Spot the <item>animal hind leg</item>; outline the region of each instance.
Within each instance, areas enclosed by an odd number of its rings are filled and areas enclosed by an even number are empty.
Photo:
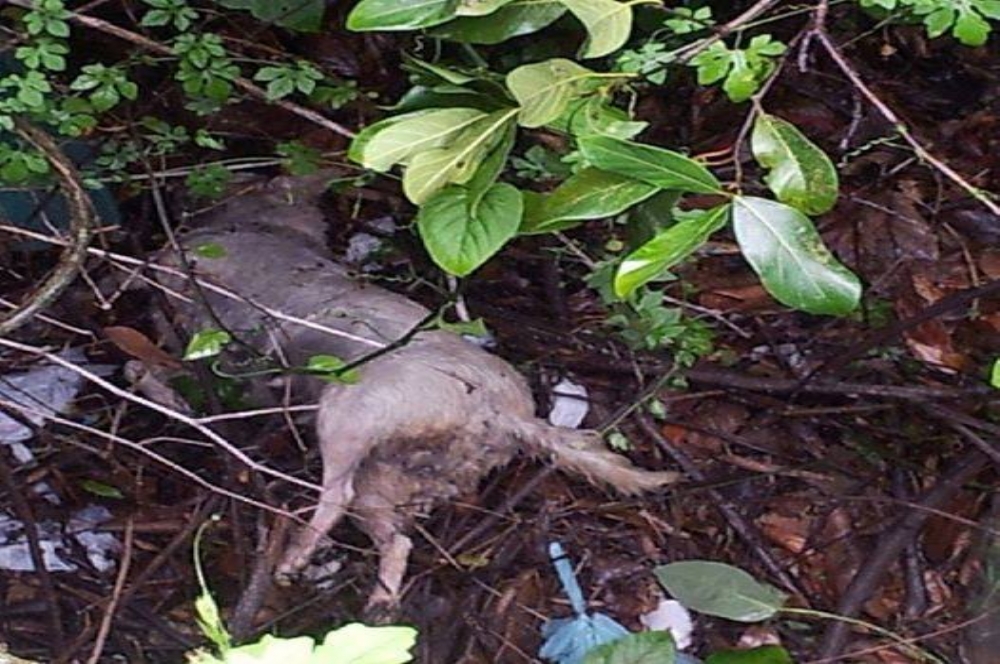
[[[395,506],[376,497],[362,495],[358,499],[356,519],[358,525],[373,541],[379,554],[378,576],[376,585],[369,596],[364,612],[366,619],[373,622],[389,622],[395,618],[401,597],[401,590],[412,548],[412,541],[404,532],[404,520],[396,510]]]

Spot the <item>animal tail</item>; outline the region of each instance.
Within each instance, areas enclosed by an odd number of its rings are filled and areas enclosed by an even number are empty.
[[[504,418],[503,424],[520,442],[524,451],[532,455],[550,457],[557,468],[581,475],[593,483],[603,483],[624,494],[636,494],[657,489],[663,486],[678,481],[680,473],[669,471],[650,471],[636,467],[626,458],[609,450],[597,432],[589,430],[578,430],[553,426],[541,420],[526,420],[514,418]]]

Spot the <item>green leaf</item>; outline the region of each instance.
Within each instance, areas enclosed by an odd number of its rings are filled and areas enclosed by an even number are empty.
[[[356,623],[352,623],[331,632],[326,637],[323,644],[316,649],[316,662],[335,662],[339,664],[402,664],[412,661],[410,650],[416,643],[417,631],[411,627],[397,626],[371,627]]]
[[[384,30],[388,31],[411,30],[430,27],[446,22],[455,17],[458,0],[361,0],[348,15],[347,28],[354,31],[367,31]]]
[[[190,361],[217,356],[232,339],[228,332],[217,329],[210,328],[199,331],[192,337],[187,346],[183,356],[183,360]]]
[[[756,622],[772,618],[783,606],[786,596],[773,587],[759,582],[744,570],[722,563],[699,560],[689,560],[657,567],[654,572],[658,580],[673,597],[687,608],[705,614],[742,622]]]
[[[702,165],[688,157],[676,152],[606,136],[587,136],[579,139],[578,144],[586,160],[599,169],[616,173],[663,188],[698,193],[721,194],[725,193],[717,179]]]
[[[424,244],[435,263],[446,271],[457,276],[466,276],[482,265],[517,233],[523,211],[522,193],[510,184],[498,183],[488,188],[473,209],[468,188],[450,186],[433,195],[421,208],[416,220],[417,228]]]
[[[456,136],[487,114],[480,110],[471,108],[445,108],[409,113],[368,127],[356,137],[349,152],[350,158],[375,171],[383,172],[421,152],[448,145]]]
[[[659,233],[650,240],[627,256],[618,267],[614,280],[614,291],[617,296],[624,299],[631,295],[635,290],[688,257],[706,242],[711,234],[725,225],[730,209],[728,204],[708,210],[701,210],[687,215],[675,224]]]
[[[421,206],[433,194],[448,184],[464,184],[473,177],[488,154],[503,139],[509,124],[517,113],[517,109],[506,109],[491,113],[473,123],[455,137],[450,145],[420,152],[411,159],[403,178],[403,190],[409,200]]]
[[[456,41],[477,44],[496,44],[521,35],[530,34],[542,29],[557,20],[566,12],[566,8],[556,0],[515,0],[487,16],[479,17],[462,17],[431,29],[432,35]]]
[[[314,656],[315,641],[310,637],[306,636],[291,638],[281,638],[266,634],[257,642],[228,650],[225,654],[224,659],[225,664],[247,664],[290,663],[319,664],[323,661]]]
[[[607,101],[600,96],[594,95],[583,100],[575,101],[567,112],[568,118],[568,132],[578,138],[590,135],[605,135],[623,139],[630,139],[642,131],[648,126],[647,122],[632,121],[627,112],[609,105]]]
[[[225,7],[250,11],[254,17],[266,23],[272,23],[288,29],[306,32],[314,32],[320,30],[327,0],[217,0],[218,3]]]
[[[997,358],[994,362],[992,368],[990,378],[990,385],[995,388],[1000,389],[1000,358]]]
[[[809,218],[796,209],[774,201],[752,197],[735,197],[733,204],[733,222],[736,238],[743,254],[770,294],[787,306],[814,314],[845,315],[857,307],[861,293],[861,283],[853,273],[837,261],[826,247]]]
[[[588,36],[580,52],[580,58],[593,58],[605,56],[621,48],[628,39],[632,28],[632,7],[630,3],[623,3],[612,0],[560,0],[585,26]]]
[[[485,16],[493,13],[505,5],[510,4],[513,0],[459,0],[458,5],[455,12],[456,16]]]
[[[525,216],[520,233],[525,234],[535,234],[551,232],[571,227],[582,221],[610,217],[622,212],[657,193],[658,187],[627,177],[588,167],[566,180],[550,194],[527,196],[525,203]]]
[[[755,648],[738,650],[734,649],[715,652],[707,658],[705,664],[793,664],[793,660],[786,649],[776,645],[768,645]]]
[[[349,364],[341,358],[333,355],[321,355],[310,356],[305,367],[307,372],[327,382],[343,384],[354,384],[360,380],[360,373],[355,369],[343,370]]]
[[[583,84],[589,79],[595,76],[594,72],[570,60],[562,58],[555,58],[546,61],[522,66],[511,71],[506,78],[506,83],[511,93],[521,106],[519,124],[525,127],[540,127],[559,118],[567,109],[571,101],[584,92]]]
[[[589,652],[584,660],[584,664],[673,664],[676,660],[676,646],[669,631],[654,631],[632,634],[601,646]]]
[[[121,499],[125,497],[118,488],[112,485],[92,479],[85,479],[80,484],[81,488],[90,493],[99,497]]]
[[[752,151],[758,162],[770,171],[765,180],[778,199],[809,214],[816,215],[829,211],[836,203],[838,192],[838,177],[834,165],[825,153],[810,141],[792,124],[780,118],[760,112],[756,120],[751,139]]]
[[[196,246],[193,251],[197,256],[209,259],[217,259],[226,257],[227,253],[226,248],[217,243],[206,243]]]

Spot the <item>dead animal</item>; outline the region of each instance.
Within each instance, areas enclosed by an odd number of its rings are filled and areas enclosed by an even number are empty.
[[[523,378],[506,362],[450,332],[438,330],[415,331],[430,314],[426,308],[402,296],[355,279],[329,255],[324,238],[325,221],[317,203],[324,184],[316,179],[278,178],[250,194],[239,196],[195,223],[196,229],[180,238],[192,271],[202,281],[231,291],[227,297],[217,289],[199,288],[203,301],[197,306],[192,286],[180,276],[158,277],[164,285],[188,295],[193,302],[179,307],[179,317],[189,330],[222,325],[248,345],[291,366],[302,366],[315,355],[333,355],[350,362],[374,355],[360,366],[357,384],[331,384],[306,375],[293,378],[298,397],[320,399],[316,428],[323,464],[322,494],[309,524],[298,533],[277,567],[278,576],[289,576],[304,567],[331,528],[348,514],[374,542],[380,555],[377,586],[368,605],[394,607],[398,598],[412,541],[406,536],[412,517],[439,502],[474,488],[487,473],[507,463],[518,452],[551,459],[556,467],[628,494],[654,489],[676,480],[676,473],[643,471],[605,448],[597,432],[557,428],[535,417],[533,399]],[[156,258],[159,263],[180,267],[176,254],[164,251]]]

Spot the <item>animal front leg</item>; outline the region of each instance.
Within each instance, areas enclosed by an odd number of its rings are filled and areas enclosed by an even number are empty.
[[[343,517],[354,497],[353,471],[345,475],[329,478],[324,477],[323,493],[309,524],[299,531],[293,542],[287,550],[277,568],[276,575],[279,579],[284,579],[296,573],[306,566],[322,540],[328,533]]]

